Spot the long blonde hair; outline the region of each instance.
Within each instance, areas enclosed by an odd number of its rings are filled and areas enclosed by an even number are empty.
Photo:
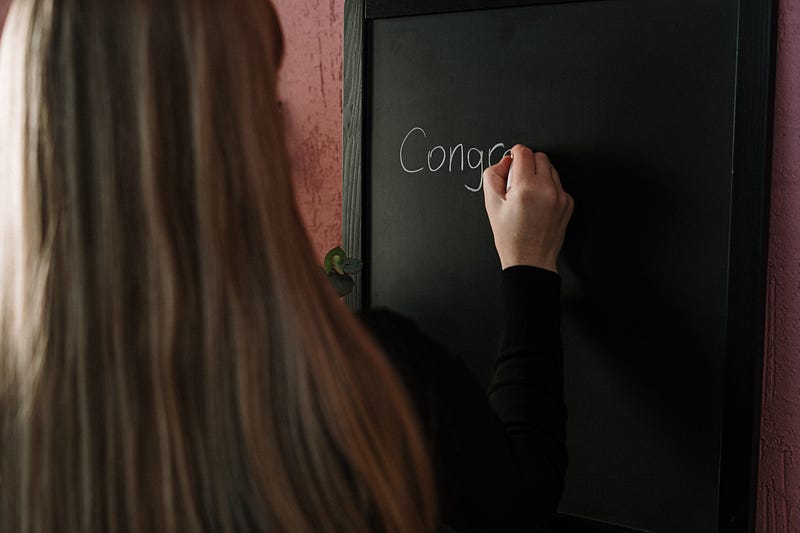
[[[25,532],[366,531],[418,532],[434,528],[435,508],[432,474],[422,438],[404,389],[381,353],[351,315],[334,300],[314,260],[293,198],[276,95],[276,78],[284,45],[273,9],[268,0],[17,0],[11,7],[0,52],[0,530]]]

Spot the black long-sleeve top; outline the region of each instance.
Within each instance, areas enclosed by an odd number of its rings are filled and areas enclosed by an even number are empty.
[[[488,393],[477,382],[461,360],[421,333],[411,321],[385,310],[370,311],[362,315],[363,321],[380,343],[400,374],[415,405],[429,445],[437,480],[442,524],[459,532],[501,532],[536,531],[552,519],[563,490],[567,458],[565,438],[566,411],[563,384],[563,351],[560,333],[560,277],[555,273],[533,267],[517,266],[502,272],[503,317],[499,348]]]

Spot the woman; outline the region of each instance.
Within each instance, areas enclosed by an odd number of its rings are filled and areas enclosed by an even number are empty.
[[[266,0],[138,0],[16,0],[5,23],[0,60],[0,344],[0,531],[43,532],[148,531],[432,531],[438,520],[437,487],[429,457],[438,457],[423,429],[426,413],[371,336],[336,302],[314,262],[292,194],[276,93],[276,79],[282,55],[282,38],[273,8]],[[493,223],[528,227],[526,202],[506,202],[502,186],[509,160],[486,173],[496,197],[486,194]],[[543,210],[552,220],[532,238],[554,241],[557,254],[571,207],[556,195],[545,202]],[[376,329],[405,324],[390,316],[378,315]],[[507,249],[530,248],[514,236]]]

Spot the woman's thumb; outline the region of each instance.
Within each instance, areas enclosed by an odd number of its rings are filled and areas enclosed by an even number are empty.
[[[510,156],[505,156],[496,164],[487,168],[484,172],[484,192],[487,203],[491,200],[501,199],[505,198],[507,178],[511,167],[512,159]]]

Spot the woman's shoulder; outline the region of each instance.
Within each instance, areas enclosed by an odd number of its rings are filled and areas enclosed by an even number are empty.
[[[424,434],[428,442],[439,487],[441,519],[458,531],[491,531],[514,514],[513,495],[517,485],[508,441],[500,421],[489,405],[485,390],[473,376],[462,359],[426,335],[413,320],[388,309],[376,309],[360,313],[360,318],[381,346],[403,381],[416,408]]]

